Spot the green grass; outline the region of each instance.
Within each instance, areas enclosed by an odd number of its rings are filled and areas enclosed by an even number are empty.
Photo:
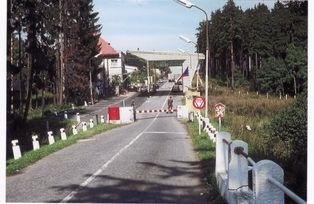
[[[207,134],[208,133],[202,132],[199,136],[198,131],[198,125],[197,120],[194,120],[194,122],[187,122],[186,124],[188,132],[192,139],[195,150],[199,159],[200,159],[205,185],[208,190],[210,202],[208,203],[225,203],[224,199],[221,197],[216,183],[215,172],[215,145],[211,140]]]
[[[209,111],[208,115],[215,127],[218,127],[218,121],[215,117],[214,105],[219,102],[221,102],[226,105],[225,116],[222,121],[222,131],[230,132],[232,139],[237,139],[242,140],[248,143],[249,151],[249,155],[255,160],[266,159],[266,146],[264,137],[266,133],[265,130],[265,126],[268,125],[272,118],[284,108],[290,105],[295,100],[290,96],[286,101],[284,97],[280,100],[279,96],[269,95],[268,99],[265,94],[252,92],[242,89],[231,90],[225,87],[216,86],[209,91]],[[251,127],[251,131],[247,130],[246,125]]]
[[[89,129],[85,132],[80,131],[77,135],[69,135],[67,139],[68,140],[62,141],[64,140],[57,140],[54,144],[50,145],[42,145],[39,150],[33,151],[29,151],[24,154],[23,154],[21,158],[17,160],[11,159],[7,161],[6,171],[7,175],[11,175],[16,173],[20,171],[22,169],[34,163],[39,160],[48,155],[64,148],[75,143],[76,143],[77,140],[86,138],[91,137],[102,132],[118,127],[118,125],[108,124],[100,124],[93,127],[95,128]]]

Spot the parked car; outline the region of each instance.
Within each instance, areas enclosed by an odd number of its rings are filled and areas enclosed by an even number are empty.
[[[175,83],[172,88],[172,92],[182,92],[183,90],[183,89],[182,85],[178,84],[179,83]]]

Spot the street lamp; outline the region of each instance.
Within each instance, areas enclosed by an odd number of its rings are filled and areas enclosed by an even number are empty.
[[[90,97],[92,106],[94,104],[93,102],[93,98],[92,83],[92,72],[91,74],[92,68],[92,59],[95,58],[96,58],[102,54],[100,53],[90,58],[89,61],[90,70],[89,71],[90,85]]]
[[[209,62],[209,38],[208,34],[209,30],[208,25],[208,16],[206,11],[199,7],[195,5],[191,2],[187,0],[177,0],[178,3],[188,8],[192,8],[193,7],[201,11],[205,14],[206,20],[206,59],[205,82],[205,102],[206,100],[205,107],[205,116],[207,119],[208,115],[208,78],[209,64],[208,60]]]
[[[197,63],[197,67],[199,67],[199,59],[198,44],[194,42],[188,38],[184,36],[180,35],[179,38],[184,41],[188,43],[191,43],[195,45],[196,47],[197,45],[197,55],[198,59]],[[199,68],[197,70],[197,82],[196,87],[198,92],[199,82]]]

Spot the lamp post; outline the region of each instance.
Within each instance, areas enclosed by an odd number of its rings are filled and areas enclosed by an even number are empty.
[[[94,104],[93,102],[93,98],[92,83],[92,72],[91,74],[92,68],[92,59],[95,58],[96,58],[102,54],[100,53],[94,56],[89,59],[89,64],[90,68],[89,71],[90,85],[89,84],[90,88],[90,96],[92,106]]]
[[[205,116],[207,119],[208,115],[208,80],[209,62],[209,57],[210,59],[209,52],[209,41],[208,30],[209,32],[208,23],[208,16],[206,11],[199,7],[195,5],[191,2],[188,0],[177,0],[178,3],[188,8],[192,8],[193,7],[201,11],[205,14],[206,20],[206,62],[205,69],[206,67],[205,74],[205,102],[206,100],[205,107]]]
[[[184,36],[180,35],[179,38],[184,41],[188,43],[190,43],[194,44],[197,48],[197,61],[198,59],[197,63],[197,67],[199,67],[199,54],[198,49],[199,51],[198,46],[199,45],[188,38]],[[197,92],[199,89],[199,68],[197,68],[197,82],[196,86],[197,88]]]

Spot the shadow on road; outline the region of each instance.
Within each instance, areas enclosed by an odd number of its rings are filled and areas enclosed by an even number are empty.
[[[180,161],[172,160],[173,165],[167,166],[150,162],[139,162],[136,164],[143,166],[143,169],[154,169],[152,170],[146,170],[147,173],[154,172],[158,172],[158,175],[154,175],[154,181],[152,181],[147,174],[137,176],[138,179],[120,178],[116,176],[102,175],[96,177],[97,181],[96,182],[100,184],[90,187],[90,185],[80,189],[76,195],[69,202],[105,202],[122,203],[127,202],[136,203],[140,202],[163,203],[213,203],[208,201],[208,196],[207,190],[204,189],[202,185],[193,185],[187,182],[183,182],[183,184],[177,185],[179,184],[169,182],[169,179],[179,177],[177,181],[182,177],[192,179],[201,179],[201,173],[199,170],[199,162],[189,161]],[[76,190],[80,187],[77,185],[69,185],[67,186],[54,186],[59,192]],[[60,200],[50,200],[47,202],[60,202]],[[87,173],[86,178],[90,177],[91,175]],[[118,172],[124,175],[123,172]]]

